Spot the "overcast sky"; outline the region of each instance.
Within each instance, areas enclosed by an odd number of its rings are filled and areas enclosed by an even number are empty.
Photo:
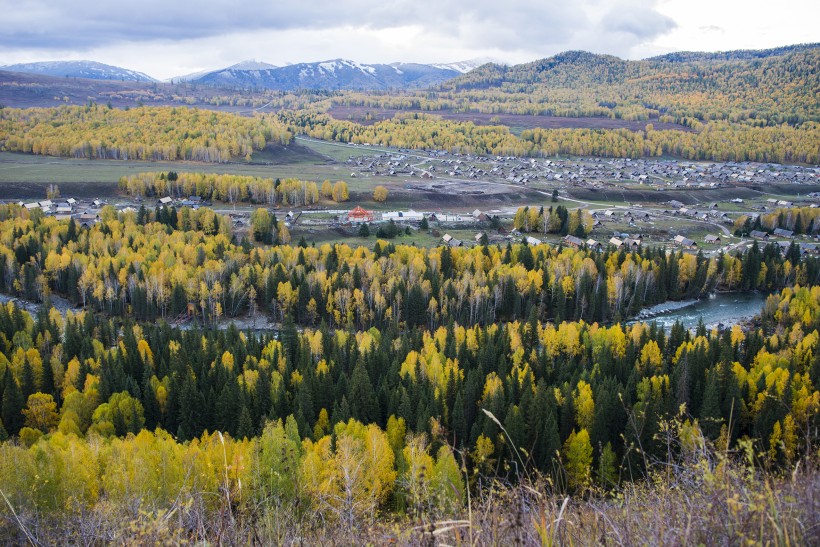
[[[770,47],[820,41],[820,4],[815,0],[411,0],[143,0],[136,2],[85,0],[0,0],[0,65],[34,61],[87,59],[137,70],[161,79],[230,65],[250,58],[278,65],[343,58],[365,63],[410,62],[453,62],[485,56],[514,64],[529,61],[570,49],[580,49],[635,59],[680,50],[708,51]]]

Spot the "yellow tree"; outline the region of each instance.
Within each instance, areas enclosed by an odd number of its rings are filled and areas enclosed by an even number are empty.
[[[383,202],[387,200],[388,196],[388,192],[387,188],[381,185],[379,185],[374,188],[373,197],[374,201]]]
[[[573,431],[567,439],[563,446],[562,455],[565,461],[564,465],[567,476],[567,483],[570,488],[575,489],[582,489],[589,484],[591,477],[592,453],[592,448],[589,435],[586,429],[582,429],[578,432]]]
[[[338,202],[343,202],[349,200],[349,193],[347,183],[343,181],[337,181],[333,186],[332,193],[332,197],[333,201]]]
[[[51,394],[38,393],[30,394],[28,398],[27,405],[22,411],[25,417],[25,426],[42,431],[46,433],[55,428],[60,420],[56,410],[57,406]]]

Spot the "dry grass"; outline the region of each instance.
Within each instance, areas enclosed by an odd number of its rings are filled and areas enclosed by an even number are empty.
[[[67,511],[60,516],[1,512],[0,543],[101,545],[113,543],[130,545],[229,544],[316,545],[699,545],[820,545],[820,460],[816,451],[786,472],[768,472],[755,465],[752,450],[741,445],[741,452],[731,455],[706,446],[652,465],[647,479],[624,484],[609,493],[595,488],[567,496],[546,476],[533,476],[514,484],[478,477],[474,483],[479,493],[453,515],[434,509],[411,516],[385,513],[369,515],[349,527],[342,527],[301,505],[270,498],[237,508],[223,492],[210,493],[224,502],[208,505],[206,492],[194,499],[178,499],[171,508],[151,513],[138,510],[139,500],[129,508],[100,501],[89,511]]]

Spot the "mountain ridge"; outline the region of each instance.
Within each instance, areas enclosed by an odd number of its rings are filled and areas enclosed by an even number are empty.
[[[69,61],[51,61],[27,63],[22,63],[0,66],[0,70],[59,77],[80,78],[99,80],[114,80],[140,82],[157,82],[158,80],[141,72],[125,68],[87,60],[73,60]]]

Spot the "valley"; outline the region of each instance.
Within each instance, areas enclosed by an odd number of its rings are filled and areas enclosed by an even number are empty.
[[[498,545],[814,544],[819,529],[820,365],[820,210],[820,46],[805,44],[761,50],[665,54],[638,60],[574,50],[511,66],[483,59],[464,63],[244,62],[160,82],[141,72],[88,61],[0,66],[0,495],[0,544],[278,544]]]

